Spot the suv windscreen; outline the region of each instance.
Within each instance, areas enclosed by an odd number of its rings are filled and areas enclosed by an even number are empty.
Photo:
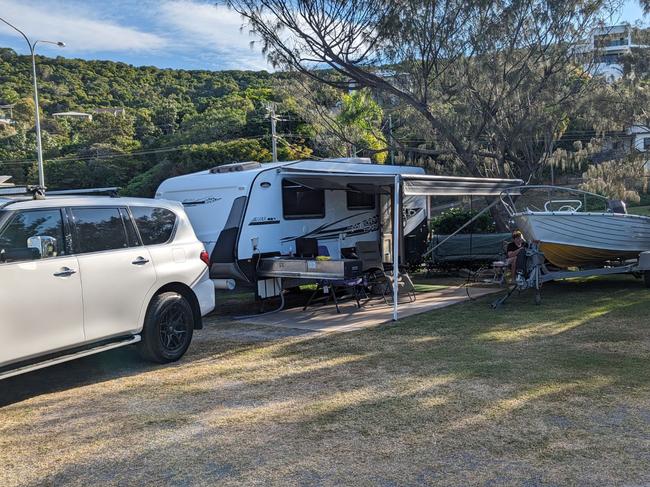
[[[66,254],[62,215],[60,209],[42,209],[44,210],[21,211],[14,214],[0,232],[0,262],[14,262],[53,257]]]
[[[137,207],[135,206],[130,208],[144,245],[149,245],[162,244],[169,241],[174,230],[176,219],[176,215],[171,211],[165,208],[145,207]]]
[[[76,232],[76,243],[75,247],[77,253],[85,253],[127,248],[129,247],[125,224],[118,208],[72,208],[71,212],[73,216]]]

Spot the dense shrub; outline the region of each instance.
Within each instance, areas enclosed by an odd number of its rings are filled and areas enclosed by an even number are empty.
[[[443,235],[451,234],[460,228],[464,224],[479,213],[478,211],[459,208],[451,208],[432,219],[430,225],[433,233]],[[459,233],[492,233],[496,231],[496,226],[489,212],[486,212],[465,228]]]

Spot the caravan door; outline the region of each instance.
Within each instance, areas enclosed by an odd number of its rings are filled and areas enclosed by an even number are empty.
[[[381,232],[381,245],[382,257],[384,262],[392,262],[393,244],[392,246],[393,236],[393,225],[392,196],[382,194],[380,197],[380,210]]]

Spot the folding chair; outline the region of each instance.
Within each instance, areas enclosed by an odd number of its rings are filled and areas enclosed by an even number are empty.
[[[367,277],[368,286],[373,287],[379,287],[383,298],[386,304],[388,304],[387,295],[393,296],[393,276],[385,271],[378,241],[358,241],[356,244],[357,255],[362,262],[362,270],[366,273]],[[402,271],[399,273],[398,286],[398,294],[406,294],[411,302],[416,300],[416,295],[413,283],[407,272]]]

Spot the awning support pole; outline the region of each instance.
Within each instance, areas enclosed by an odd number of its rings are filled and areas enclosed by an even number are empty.
[[[401,192],[399,175],[395,175],[394,189],[393,214],[393,296],[393,321],[397,321],[398,317],[398,295],[399,263],[399,247],[401,219],[400,196]]]

